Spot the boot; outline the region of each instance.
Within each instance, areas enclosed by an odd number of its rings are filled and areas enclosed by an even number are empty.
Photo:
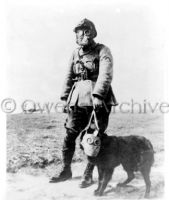
[[[52,177],[50,180],[51,183],[53,183],[65,181],[71,178],[72,178],[71,165],[71,163],[75,149],[75,140],[77,136],[77,133],[71,130],[67,129],[67,133],[65,138],[64,139],[63,147],[62,151],[63,167],[59,175],[57,176]]]
[[[93,168],[94,170],[94,165],[90,163],[88,163],[86,167],[85,171],[80,184],[79,185],[80,188],[85,188],[90,186],[94,183],[92,178]]]
[[[75,151],[71,151],[67,150],[62,152],[63,162],[63,166],[61,171],[59,175],[57,176],[52,177],[49,182],[51,183],[55,183],[65,181],[72,178],[71,163],[74,152]]]
[[[57,176],[52,177],[49,182],[52,183],[62,182],[72,178],[72,174],[70,166],[63,166],[63,168],[59,175]]]

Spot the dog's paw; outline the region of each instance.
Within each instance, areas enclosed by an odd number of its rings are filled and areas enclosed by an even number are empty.
[[[97,194],[99,194],[99,190],[96,189],[94,192],[95,197],[96,196],[100,196]]]
[[[94,193],[95,196],[102,196],[104,194],[98,190],[95,190]]]
[[[119,183],[118,182],[117,187],[123,187],[127,184],[121,183]]]
[[[119,183],[115,186],[120,187],[126,187],[127,185],[127,183],[125,182],[121,183]]]
[[[145,193],[144,198],[149,199],[150,198],[150,194],[149,193]]]

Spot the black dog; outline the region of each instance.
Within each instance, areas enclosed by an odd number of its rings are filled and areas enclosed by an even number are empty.
[[[97,196],[102,196],[105,189],[112,176],[115,167],[121,164],[127,173],[128,177],[123,183],[120,183],[116,186],[124,186],[134,179],[134,171],[139,171],[142,173],[146,186],[145,198],[149,198],[151,183],[149,175],[150,173],[151,167],[154,161],[154,151],[151,142],[144,137],[140,136],[133,136],[135,135],[121,137],[111,136],[106,136],[101,138],[101,148],[99,154],[95,157],[89,157],[88,155],[88,160],[92,163],[96,165],[98,169],[99,177],[98,187],[94,193]]]

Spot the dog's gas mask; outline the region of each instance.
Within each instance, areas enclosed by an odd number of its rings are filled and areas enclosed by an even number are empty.
[[[99,133],[99,129],[96,116],[95,111],[93,111],[91,117],[89,121],[89,123],[83,132],[82,140],[81,144],[86,155],[92,157],[96,157],[98,154],[100,150],[101,145],[101,141],[98,135]],[[94,117],[94,122],[92,122],[92,118]],[[92,130],[94,131],[91,131]]]
[[[87,156],[96,157],[98,154],[100,150],[101,143],[100,139],[97,135],[97,132],[99,131],[95,130],[93,134],[87,134],[87,133],[85,134],[81,143],[84,149],[84,151]]]
[[[91,21],[87,19],[83,19],[74,29],[74,31],[76,34],[76,43],[80,46],[84,47],[89,46],[93,41],[93,37],[94,39],[97,35],[97,33],[94,25]]]

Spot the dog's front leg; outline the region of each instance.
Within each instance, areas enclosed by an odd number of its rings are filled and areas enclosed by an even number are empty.
[[[99,192],[102,182],[104,170],[100,165],[97,166],[98,172],[98,188],[94,191],[94,195],[97,196],[98,196]]]
[[[114,170],[113,168],[109,169],[111,168],[105,168],[105,167],[101,169],[102,174],[101,176],[101,180],[99,180],[99,184],[98,188],[95,192],[95,195],[98,196],[102,196],[105,189],[112,176],[112,174]]]

